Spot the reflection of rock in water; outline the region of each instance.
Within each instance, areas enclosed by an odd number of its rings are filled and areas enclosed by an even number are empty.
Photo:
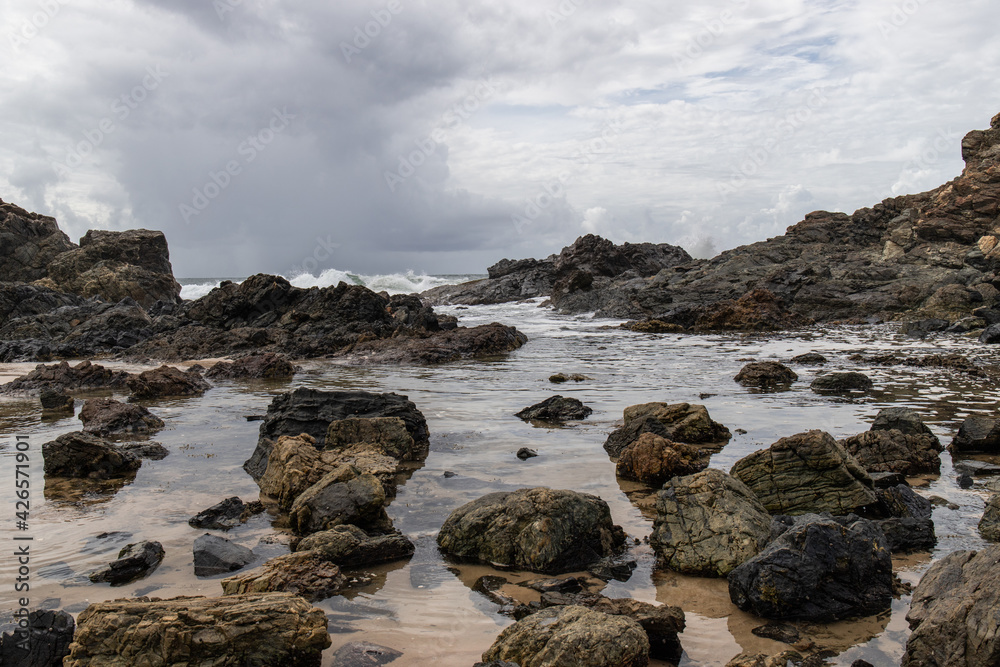
[[[103,480],[45,477],[44,498],[52,502],[62,502],[86,505],[107,502],[120,490],[134,481],[135,473],[125,477]]]

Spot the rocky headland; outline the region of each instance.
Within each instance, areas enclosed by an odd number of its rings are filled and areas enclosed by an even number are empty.
[[[488,304],[547,295],[555,309],[568,313],[594,312],[597,316],[643,320],[638,330],[781,330],[816,322],[844,321],[857,323],[906,320],[939,320],[931,328],[944,329],[961,321],[964,332],[1000,322],[1000,276],[1000,113],[988,129],[968,132],[961,144],[965,168],[959,177],[929,192],[890,198],[852,214],[815,211],[777,237],[727,251],[709,260],[692,260],[682,249],[664,244],[627,244],[620,246],[590,234],[547,259],[502,260],[489,268],[489,279],[432,289],[420,295],[429,303]]]

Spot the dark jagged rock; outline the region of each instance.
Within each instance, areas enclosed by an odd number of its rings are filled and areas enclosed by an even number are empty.
[[[197,372],[185,372],[171,366],[161,365],[160,367],[130,376],[127,381],[127,385],[132,394],[132,399],[147,399],[167,397],[181,397],[201,395],[211,387]]]
[[[887,543],[892,553],[931,550],[937,543],[932,514],[932,502],[916,494],[911,488],[904,484],[896,486],[878,490],[878,495],[892,516],[876,521],[886,537]]]
[[[74,245],[66,234],[60,231],[54,218],[27,211],[15,205],[0,200],[0,281],[7,282],[37,280],[46,276],[49,263],[59,255],[73,249]]]
[[[160,542],[150,541],[145,541],[128,545],[120,551],[116,560],[111,562],[106,566],[90,574],[89,579],[93,582],[105,582],[115,586],[121,586],[147,576],[159,566],[164,556],[164,550]]]
[[[730,598],[739,608],[765,618],[827,622],[882,612],[890,608],[893,581],[891,557],[884,536],[874,523],[862,519],[847,526],[818,516],[804,520],[782,534],[759,554],[734,569],[729,575]]]
[[[954,455],[968,453],[1000,453],[1000,419],[978,416],[972,416],[964,420],[956,436],[948,447],[948,451]]]
[[[827,433],[815,430],[780,439],[768,449],[755,452],[734,464],[731,473],[749,487],[770,513],[790,515],[827,512],[837,515],[850,514],[884,516],[885,510],[875,492],[872,480],[854,457]]]
[[[570,491],[556,490],[541,487],[511,492],[490,493],[453,511],[440,530],[437,540],[439,546],[448,554],[501,566],[554,574],[583,568],[603,557],[611,555],[623,544],[625,537],[621,528],[613,524],[607,503],[595,496]]]
[[[172,665],[182,664],[221,667],[263,667],[271,665],[286,667],[319,667],[322,661],[322,651],[331,645],[325,613],[292,593],[265,593],[214,598],[182,597],[163,600],[144,597],[103,602],[91,605],[79,615],[77,633],[63,667],[132,667],[145,664]],[[164,641],[165,637],[202,637],[203,641]]]
[[[539,403],[526,408],[517,413],[516,416],[525,421],[536,421],[557,422],[584,419],[594,411],[582,403],[579,399],[555,395]]]
[[[80,246],[59,254],[47,265],[47,276],[43,283],[54,289],[87,297],[98,296],[110,301],[118,301],[128,297],[148,308],[158,301],[179,302],[180,286],[173,276],[166,239],[162,232],[142,229],[124,231],[89,230],[80,241]]]
[[[263,354],[251,354],[240,358],[232,362],[218,362],[206,372],[206,377],[213,379],[235,379],[242,380],[265,379],[291,379],[296,369],[284,355],[273,353],[265,353]]]
[[[40,364],[31,372],[0,387],[0,391],[11,394],[26,393],[34,394],[46,390],[65,392],[99,389],[120,389],[125,387],[129,374],[124,371],[114,371],[89,361],[83,361],[74,366],[65,361],[48,366]]]
[[[391,393],[378,394],[362,391],[338,391],[328,392],[311,389],[301,388],[276,396],[268,407],[267,414],[260,428],[257,447],[243,467],[255,480],[259,480],[267,468],[267,458],[275,442],[281,435],[295,436],[304,433],[314,437],[317,448],[323,449],[331,422],[351,418],[397,417],[402,419],[414,443],[414,458],[420,458],[426,454],[429,441],[426,421],[423,415],[407,397]]]
[[[257,559],[253,551],[223,538],[206,533],[196,539],[193,547],[195,575],[201,577],[226,573],[241,569]]]
[[[736,300],[723,300],[707,306],[693,309],[688,313],[673,313],[673,320],[681,317],[686,321],[693,321],[693,329],[700,331],[774,331],[798,328],[812,323],[812,320],[790,312],[780,298],[767,289],[755,289],[749,291]]]
[[[482,657],[484,661],[504,660],[537,667],[557,667],[561,665],[573,665],[577,667],[644,667],[648,664],[650,647],[647,635],[636,621],[624,616],[614,616],[575,605],[548,608],[531,615],[506,628]]]
[[[40,403],[43,411],[73,413],[74,405],[74,399],[70,396],[62,391],[50,389],[42,389],[39,395]]]
[[[82,422],[84,432],[105,436],[115,434],[142,434],[155,432],[163,428],[165,423],[142,406],[129,403],[122,403],[110,398],[90,399],[85,402],[78,417]]]
[[[338,593],[346,582],[338,566],[309,551],[283,555],[268,561],[258,568],[223,579],[221,585],[225,595],[237,595],[251,593],[286,592],[297,594],[311,602],[328,598]]]
[[[4,633],[0,638],[0,665],[15,667],[60,667],[63,663],[63,658],[69,654],[69,649],[76,627],[72,615],[64,611],[44,610],[39,609],[28,612],[26,632]]]
[[[798,375],[789,368],[778,362],[770,361],[756,362],[745,365],[734,378],[735,381],[745,386],[768,388],[786,386],[798,380]]]
[[[327,560],[344,568],[366,566],[405,559],[413,555],[415,548],[412,542],[398,531],[385,535],[370,535],[356,525],[340,525],[327,530],[314,533],[301,540],[295,547],[295,551],[311,551],[320,555]]]
[[[863,374],[856,372],[846,372],[844,373],[832,373],[820,376],[814,379],[810,385],[812,391],[819,393],[838,394],[856,392],[867,392],[872,390],[874,386],[870,378]]]
[[[627,446],[635,441],[644,433],[651,433],[675,442],[700,445],[704,449],[711,451],[719,451],[731,439],[731,434],[727,428],[711,419],[707,410],[703,405],[654,403],[649,403],[627,407],[624,411],[624,426],[611,433],[604,444],[604,448],[611,457],[618,457]]]
[[[136,455],[95,435],[81,432],[71,432],[42,445],[45,475],[51,477],[105,479],[131,476],[141,467],[141,461]]]
[[[690,475],[699,472],[707,467],[710,456],[708,452],[695,446],[677,443],[647,432],[623,449],[616,464],[616,473],[620,478],[641,482],[654,487],[659,487],[675,476]]]
[[[227,530],[246,522],[250,516],[265,511],[263,506],[258,500],[250,503],[245,503],[238,497],[230,497],[211,507],[204,510],[188,520],[188,524],[195,528],[213,530]]]
[[[706,576],[727,576],[733,569],[760,552],[770,539],[771,519],[766,510],[749,489],[737,479],[717,470],[708,470],[694,475],[671,479],[657,495],[656,506],[657,515],[650,540],[660,565],[682,573]]]
[[[472,358],[486,358],[499,356],[520,348],[527,340],[526,336],[512,327],[495,323],[469,328],[459,328],[408,337],[360,341],[341,352],[341,356],[360,364],[370,363],[437,364]]]
[[[523,461],[528,459],[533,458],[538,456],[538,452],[532,449],[525,447],[521,447],[516,453],[517,458]]]
[[[1000,606],[1000,546],[992,545],[980,551],[962,551],[954,552],[935,562],[925,574],[913,592],[911,606],[906,618],[912,630],[902,662],[903,667],[974,667],[997,664],[1000,659],[1000,644],[995,613]]]

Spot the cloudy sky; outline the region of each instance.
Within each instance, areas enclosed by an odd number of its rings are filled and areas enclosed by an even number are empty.
[[[700,255],[773,236],[815,209],[852,211],[890,196],[934,188],[961,172],[959,141],[968,130],[985,128],[1000,109],[1000,9],[995,0],[706,0],[697,3],[582,0],[100,0],[0,0],[3,29],[0,53],[0,198],[55,217],[74,240],[90,228],[164,230],[179,278],[336,268],[361,272],[477,273],[501,257],[546,256],[587,231],[622,241],[671,242]]]

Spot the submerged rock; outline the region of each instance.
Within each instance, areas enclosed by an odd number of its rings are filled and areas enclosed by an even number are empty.
[[[506,628],[482,657],[484,661],[501,660],[512,661],[524,667],[557,667],[563,665],[573,665],[577,667],[644,667],[648,664],[650,647],[646,634],[637,622],[625,616],[613,616],[579,606],[564,606],[545,609],[529,616]]]
[[[766,450],[760,450],[740,460],[733,466],[731,474],[747,485],[771,514],[791,515],[828,512],[835,515],[856,514],[883,514],[872,480],[856,460],[828,434],[822,431],[815,430],[781,439]]]
[[[611,433],[604,444],[605,450],[613,457],[618,457],[627,446],[637,440],[644,433],[652,433],[675,442],[700,445],[705,449],[711,451],[719,451],[731,439],[731,434],[727,428],[711,419],[707,410],[703,405],[654,403],[649,403],[627,407],[624,411],[624,426]]]
[[[671,479],[657,495],[656,516],[650,541],[660,565],[682,573],[704,576],[727,576],[733,569],[759,553],[770,540],[771,519],[764,507],[742,481],[713,469],[693,475]]]
[[[555,422],[584,419],[594,411],[589,407],[585,406],[581,401],[575,398],[555,395],[539,403],[526,408],[517,413],[516,416],[525,421],[531,420]]]
[[[116,560],[111,562],[105,567],[90,574],[89,579],[93,582],[106,582],[114,586],[121,586],[147,576],[159,566],[164,556],[164,550],[160,542],[150,541],[145,541],[133,544],[129,544],[120,551]]]
[[[268,593],[214,598],[182,597],[163,600],[146,598],[116,600],[92,604],[79,615],[77,633],[63,667],[132,667],[145,664],[178,665],[212,665],[216,667],[320,667],[322,651],[331,645],[325,613],[292,593]],[[200,641],[164,641],[164,637],[200,637]]]
[[[490,493],[453,511],[440,530],[437,540],[439,546],[449,555],[472,559],[502,567],[511,567],[552,574],[586,568],[589,564],[614,553],[624,543],[625,535],[621,528],[613,524],[607,503],[593,495],[540,487],[509,492]]]
[[[677,476],[690,475],[705,469],[708,465],[709,454],[696,446],[673,442],[648,432],[641,435],[636,441],[628,445],[621,453],[616,465],[616,473],[621,478],[640,482],[659,488],[668,480]]]
[[[295,368],[285,355],[269,352],[261,354],[251,354],[239,358],[232,362],[221,361],[212,366],[206,373],[206,377],[213,379],[249,380],[264,379],[291,379],[295,373]]]
[[[164,428],[165,423],[144,407],[129,403],[122,403],[110,398],[90,399],[85,402],[78,417],[82,422],[84,432],[105,436],[115,434],[142,434],[151,433]]]
[[[843,373],[832,373],[820,376],[814,379],[810,385],[812,391],[819,393],[836,394],[856,392],[870,392],[874,386],[870,378],[862,373],[854,372],[845,372]]]
[[[97,436],[81,432],[71,432],[42,445],[42,453],[44,460],[44,472],[46,476],[76,478],[106,479],[133,475],[141,466],[141,461],[137,456]]]
[[[912,631],[908,640],[902,662],[903,667],[974,667],[997,664],[1000,659],[1000,636],[997,632],[996,610],[1000,607],[1000,546],[992,545],[980,551],[962,551],[954,552],[935,562],[925,574],[913,592],[911,606],[906,618]]]
[[[237,595],[250,593],[283,592],[294,593],[312,602],[328,598],[338,593],[346,582],[338,566],[326,560],[315,552],[304,551],[284,555],[270,560],[260,567],[222,580],[221,584],[224,595]]]
[[[889,609],[892,597],[893,574],[891,556],[882,532],[874,523],[862,519],[847,526],[827,518],[811,516],[800,519],[795,526],[783,533],[759,554],[734,569],[729,575],[730,598],[737,607],[761,617],[775,619],[790,619],[825,623],[852,617],[872,615]]]
[[[133,399],[150,399],[154,398],[196,396],[200,395],[212,387],[196,372],[185,372],[173,367],[162,365],[156,369],[145,371],[137,375],[133,375],[128,378],[127,383]]]

